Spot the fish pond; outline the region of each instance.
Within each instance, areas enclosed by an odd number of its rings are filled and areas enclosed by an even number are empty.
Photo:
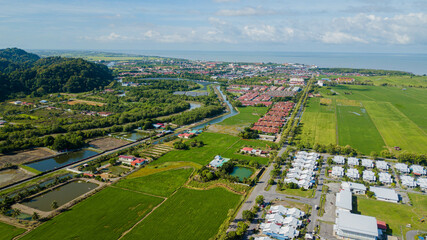
[[[59,168],[68,164],[72,163],[77,162],[83,159],[94,156],[94,155],[98,154],[97,152],[89,150],[78,150],[80,151],[71,152],[63,154],[50,158],[36,162],[28,164],[25,165],[39,171],[43,172]]]
[[[246,178],[250,178],[252,175],[254,171],[250,168],[244,167],[235,166],[237,167],[234,167],[232,172],[229,174],[232,176],[238,177],[240,181],[243,181],[245,177]]]

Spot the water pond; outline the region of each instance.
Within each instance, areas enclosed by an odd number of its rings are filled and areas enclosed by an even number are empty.
[[[59,207],[68,202],[94,189],[99,186],[97,184],[88,182],[80,181],[74,181],[62,186],[54,189],[44,194],[31,199],[27,201],[22,203],[22,204],[32,208],[37,209],[43,211],[50,211],[52,210],[51,206],[53,201],[57,202]]]
[[[232,172],[229,174],[232,176],[238,177],[240,181],[243,181],[245,177],[246,178],[251,178],[249,177],[253,174],[253,170],[251,168],[243,167],[234,167]]]
[[[71,163],[76,162],[81,160],[95,155],[99,153],[89,150],[78,150],[80,151],[71,152],[67,153],[40,161],[28,164],[25,165],[32,168],[33,168],[39,171],[43,172],[55,169]]]

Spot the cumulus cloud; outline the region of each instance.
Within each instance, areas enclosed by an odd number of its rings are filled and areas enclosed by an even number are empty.
[[[277,12],[272,10],[265,9],[260,7],[255,8],[251,7],[244,7],[246,8],[236,9],[225,9],[219,10],[216,14],[216,15],[223,16],[247,16],[264,15],[277,14]]]
[[[340,32],[326,32],[322,37],[321,35],[321,40],[325,43],[341,44],[346,43],[352,43],[356,42],[363,43],[369,43],[365,40],[360,38],[346,33]]]

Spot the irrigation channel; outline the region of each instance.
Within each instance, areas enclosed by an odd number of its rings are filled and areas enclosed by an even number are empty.
[[[149,140],[149,138],[144,138],[115,149],[109,150],[105,152],[100,154],[96,152],[89,150],[85,150],[85,149],[56,156],[31,163],[26,165],[42,172],[42,174],[28,178],[18,182],[0,188],[2,190],[10,188],[39,177],[46,173],[59,170],[66,167],[73,167],[93,160],[97,157],[110,154],[123,149],[137,145],[144,141]],[[215,118],[203,123],[197,125],[191,128],[195,130],[202,129],[206,126],[218,123],[238,114],[238,111],[236,111],[227,99],[226,95],[221,91],[220,86],[215,86],[221,96],[223,100],[227,105],[227,113],[219,117]],[[156,141],[152,142],[153,145],[162,143],[166,137],[172,136],[176,136],[183,132],[176,132],[178,133],[169,134]],[[213,84],[213,83],[196,80],[187,80],[202,84],[204,87],[203,89],[207,90],[207,86]],[[168,79],[171,80],[185,80],[183,79]]]

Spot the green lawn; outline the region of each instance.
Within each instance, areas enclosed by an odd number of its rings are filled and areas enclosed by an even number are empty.
[[[343,146],[350,145],[353,147],[366,154],[370,154],[371,151],[379,152],[384,149],[385,144],[375,125],[368,114],[365,108],[361,107],[349,106],[337,106],[338,128],[339,138],[339,145]]]
[[[133,190],[156,195],[161,196],[167,197],[175,191],[176,189],[184,184],[192,172],[193,171],[192,167],[187,169],[183,169],[171,170],[157,173],[142,177],[134,178],[123,179],[118,182],[115,186],[122,188]]]
[[[70,210],[63,213],[51,220],[43,224],[23,237],[22,239],[56,239],[60,240],[71,239],[117,239],[125,231],[150,212],[152,208],[159,204],[163,199],[116,188],[109,187],[75,206]]]
[[[397,236],[401,236],[400,228],[402,227],[404,234],[410,230],[423,230],[427,229],[427,222],[422,223],[418,220],[427,215],[427,197],[420,194],[409,194],[410,199],[411,198],[413,206],[406,205],[368,199],[366,197],[358,196],[357,199],[357,212],[363,215],[373,216],[378,219],[376,220],[385,221],[388,226],[391,230],[388,232]],[[407,228],[406,225],[411,224],[413,228]]]
[[[311,189],[304,191],[300,189],[284,189],[286,190],[277,191],[277,192],[284,194],[296,196],[307,198],[313,198],[315,193],[315,189]]]
[[[226,119],[218,124],[219,125],[235,125],[243,127],[244,126],[248,126],[253,123],[254,123],[267,112],[267,107],[253,107],[247,106],[249,107],[240,107],[238,108],[239,114],[236,115],[232,117]]]
[[[356,81],[370,83],[374,84],[376,86],[380,86],[385,83],[391,86],[408,87],[413,86],[417,86],[427,87],[427,77],[425,76],[352,76]],[[321,76],[317,79],[325,78],[324,77],[332,79],[334,79],[342,76]]]
[[[0,222],[0,240],[9,240],[16,236],[21,234],[25,232],[25,229],[20,228]]]
[[[176,240],[192,240],[209,239],[215,236],[220,226],[226,218],[229,210],[235,208],[242,197],[221,188],[216,188],[209,190],[194,190],[182,188],[157,209],[149,216],[124,237],[124,239],[160,239],[165,240],[169,239]]]
[[[158,164],[166,162],[179,161],[189,161],[204,165],[210,162],[216,155],[220,155],[224,157],[244,159],[257,161],[262,164],[266,164],[269,158],[255,157],[239,154],[236,152],[245,145],[257,147],[266,147],[267,144],[271,144],[271,142],[252,140],[242,140],[238,137],[224,134],[205,132],[196,137],[198,141],[203,141],[206,145],[199,148],[192,148],[189,150],[175,150],[167,153],[154,162],[154,164]]]

